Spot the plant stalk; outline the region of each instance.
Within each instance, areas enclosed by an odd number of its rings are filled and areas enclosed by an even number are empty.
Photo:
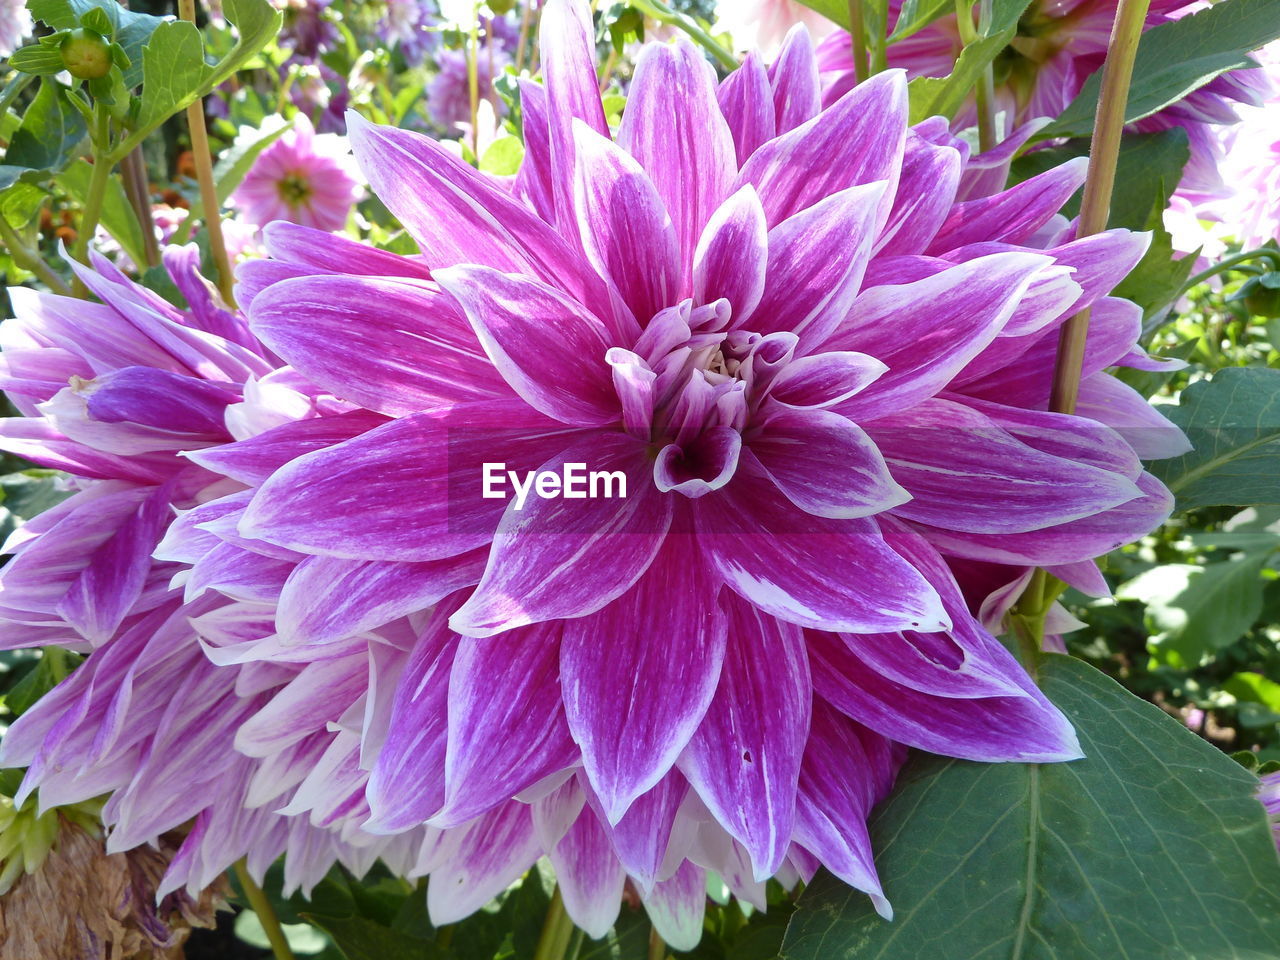
[[[850,20],[850,32],[855,78],[860,84],[870,76],[870,68],[868,58],[868,51],[867,32],[863,6],[863,0],[848,0],[848,4]]]
[[[140,146],[129,153],[122,164],[122,171],[124,186],[127,198],[141,228],[146,269],[160,264],[159,246],[155,236],[155,228],[146,173],[146,166]]]
[[[532,26],[533,12],[536,0],[524,0],[521,21],[515,66],[515,74],[520,75],[523,68],[531,30]]]
[[[1082,238],[1101,232],[1107,227],[1134,62],[1151,0],[1120,0],[1103,69],[1100,94],[1091,144],[1089,163],[1076,236]],[[1090,312],[1085,309],[1067,320],[1060,332],[1049,410],[1065,413],[1073,413],[1078,397]]]
[[[234,309],[236,304],[233,292],[234,278],[222,231],[220,204],[213,175],[213,162],[206,129],[202,98],[197,98],[186,110],[194,162],[201,194],[206,229],[209,235],[211,251],[218,275],[218,287],[225,302]],[[195,0],[178,0],[180,18],[194,24],[196,19]]]
[[[740,64],[734,54],[718,43],[713,36],[694,19],[688,15],[673,9],[665,0],[632,0],[631,6],[661,23],[679,28],[711,55],[727,70],[735,70]]]
[[[1280,269],[1280,250],[1268,247],[1263,247],[1236,254],[1218,262],[1189,278],[1179,292],[1179,297],[1186,294],[1190,290],[1214,276],[1236,267],[1240,264],[1256,259],[1267,261],[1271,271]]]
[[[557,886],[548,911],[533,960],[564,960],[574,931],[574,926],[564,907],[562,895]]]
[[[647,960],[666,960],[667,956],[667,946],[658,932],[656,928],[651,927],[647,956]]]
[[[0,238],[16,265],[36,276],[53,292],[65,296],[72,296],[72,290],[35,251],[26,245],[13,227],[0,214]]]
[[[252,908],[260,921],[271,947],[272,952],[276,960],[296,960],[285,936],[275,911],[266,895],[249,874],[245,860],[241,859],[235,863],[233,868],[237,878]]]
[[[466,59],[469,96],[472,150],[477,167],[480,161],[479,140],[479,78],[478,74],[479,56],[479,18],[478,13],[473,20],[470,30]]]
[[[92,136],[93,150],[93,161],[90,182],[71,254],[75,259],[83,263],[88,263],[88,250],[100,219],[107,186],[114,163],[109,157],[110,119],[105,107],[95,104],[95,122]],[[78,279],[72,284],[77,296],[87,296],[87,291]]]

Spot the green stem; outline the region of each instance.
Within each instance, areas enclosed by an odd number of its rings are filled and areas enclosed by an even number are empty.
[[[848,5],[850,20],[850,35],[855,76],[859,83],[867,79],[870,75],[870,68],[868,58],[868,37],[862,0],[848,0]]]
[[[87,262],[88,249],[99,222],[109,178],[116,161],[110,158],[109,143],[110,138],[109,115],[101,104],[95,106],[95,128],[92,138],[94,159],[91,177],[72,253],[76,260]],[[75,287],[79,296],[84,296],[87,291],[82,291],[82,286],[77,280]]]
[[[477,168],[480,162],[479,147],[479,78],[478,71],[479,49],[479,18],[477,13],[473,20],[470,31],[466,55],[471,126],[472,130],[472,150]]]
[[[247,869],[245,860],[241,859],[234,865],[233,869],[251,907],[260,921],[276,960],[295,960],[294,955],[285,937],[278,918],[269,900],[263,891],[252,878]]]
[[[675,11],[662,0],[632,0],[631,6],[662,23],[679,28],[715,57],[726,70],[734,70],[739,66],[739,62],[732,52],[724,48],[698,22],[688,15]]]
[[[0,116],[6,112],[25,87],[35,79],[34,75],[19,72],[14,76],[0,93]]]
[[[667,954],[667,948],[665,943],[656,928],[651,927],[647,956],[647,960],[666,960]]]
[[[38,254],[25,244],[21,238],[2,215],[0,215],[0,239],[16,265],[38,277],[52,292],[69,297],[73,292]]]
[[[1134,63],[1150,0],[1120,0],[1105,60],[1077,235],[1082,238],[1103,231],[1107,225]],[[1039,568],[1008,618],[1031,670],[1039,661],[1043,644],[1045,617],[1064,586]],[[1090,311],[1085,310],[1067,319],[1060,332],[1049,406],[1052,412],[1073,414],[1079,391]]]
[[[982,71],[975,91],[978,125],[979,149],[983,152],[993,149],[998,144],[998,136],[995,124],[995,100],[993,63],[988,61]],[[992,14],[992,0],[979,0],[979,23],[978,32],[985,37],[989,31]]]
[[[1120,0],[1105,62],[1076,237],[1081,238],[1101,232],[1107,226],[1134,63],[1150,0]],[[1078,396],[1090,313],[1087,309],[1068,319],[1060,332],[1050,405],[1053,412],[1073,413]]]
[[[562,895],[557,887],[548,911],[533,960],[564,960],[575,928],[564,907]]]
[[[1190,290],[1214,276],[1220,273],[1226,272],[1240,264],[1256,259],[1267,260],[1272,270],[1280,269],[1280,249],[1263,247],[1239,253],[1225,259],[1211,266],[1189,278],[1183,286],[1175,300],[1179,298]]]

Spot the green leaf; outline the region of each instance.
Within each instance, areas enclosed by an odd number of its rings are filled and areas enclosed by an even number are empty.
[[[433,960],[442,957],[434,944],[398,931],[360,916],[344,917],[319,916],[303,912],[303,918],[324,930],[332,939],[348,960]]]
[[[14,716],[19,716],[28,710],[42,697],[55,687],[68,670],[79,664],[83,658],[77,654],[67,651],[55,651],[59,656],[51,656],[46,652],[32,669],[7,692],[4,699],[4,705]]]
[[[62,71],[64,67],[61,54],[57,47],[38,43],[25,46],[14,52],[8,63],[10,68],[30,74],[44,76],[56,74]]]
[[[480,162],[480,169],[484,172],[499,176],[512,176],[517,173],[524,157],[524,145],[518,137],[511,136],[498,139],[491,143],[485,151]]]
[[[888,42],[893,43],[912,35],[948,13],[953,13],[955,8],[953,0],[904,0]]]
[[[42,469],[31,469],[0,478],[0,498],[8,510],[23,520],[28,520],[51,508],[71,496],[75,491],[63,487],[60,482],[64,475],[55,471]]]
[[[199,98],[202,87],[213,71],[204,61],[203,45],[199,31],[194,24],[184,21],[168,21],[155,30],[142,53],[143,71],[143,87],[137,124],[140,129],[149,130],[164,122],[168,117],[185,108]]]
[[[1242,553],[1225,560],[1204,564],[1166,563],[1150,569],[1122,586],[1116,592],[1117,599],[1141,601],[1146,604],[1146,618],[1153,655],[1161,662],[1183,669],[1193,669],[1215,651],[1229,646],[1246,633],[1258,619],[1263,603],[1264,581],[1260,574],[1268,558],[1280,544],[1278,540],[1270,546]]]
[[[80,26],[92,30],[104,37],[112,38],[116,25],[103,8],[95,6],[84,13],[80,20]]]
[[[1031,0],[994,0],[992,7],[992,19],[988,34],[993,34],[1009,28],[1016,28],[1023,14],[1031,4]]]
[[[783,955],[788,960],[998,960],[1260,960],[1280,955],[1280,865],[1263,809],[1254,796],[1258,782],[1248,772],[1170,717],[1079,660],[1049,654],[1041,670],[1042,689],[1075,723],[1087,759],[1058,765],[981,764],[921,754],[910,759],[892,796],[871,821],[876,865],[897,915],[891,923],[878,918],[866,897],[824,874],[804,893],[787,934]]]
[[[964,48],[951,75],[945,78],[917,77],[908,83],[911,123],[918,123],[929,117],[937,115],[953,118],[973,90],[986,66],[1007,46],[1014,33],[1014,28],[1010,27],[994,35],[975,41]]]
[[[1166,23],[1144,32],[1139,46],[1126,113],[1126,122],[1133,122],[1163,109],[1227,71],[1256,65],[1246,54],[1280,37],[1280,5],[1273,0],[1224,0],[1201,12]],[[1079,94],[1053,123],[1037,134],[1038,139],[1086,135],[1092,129],[1101,80],[1099,69],[1088,80]]]
[[[144,264],[146,259],[142,230],[118,175],[112,174],[108,180],[101,213],[100,222],[136,265]],[[82,205],[87,199],[93,167],[87,160],[81,159],[74,162],[55,178],[57,184]]]
[[[131,62],[130,67],[124,70],[124,81],[127,87],[137,86],[143,79],[142,55],[142,49],[155,29],[164,21],[158,17],[126,10],[113,0],[29,0],[28,6],[33,17],[43,21],[55,30],[73,29],[81,24],[82,18],[95,9],[105,14],[111,30],[100,30],[103,34],[112,33]]]
[[[67,100],[66,89],[49,77],[41,81],[39,91],[24,115],[21,125],[15,133],[4,156],[4,166],[0,168],[0,189],[6,188],[19,179],[42,179],[49,173],[58,171],[77,155],[87,132],[87,127],[81,115]]]
[[[850,27],[850,13],[848,0],[798,0],[805,6],[818,12],[847,29]]]
[[[212,86],[216,86],[229,77],[254,56],[275,36],[281,25],[283,13],[266,0],[225,0],[223,8],[227,20],[237,28],[238,38],[233,48],[217,65],[213,72]]]
[[[1161,412],[1185,431],[1195,449],[1179,458],[1154,462],[1150,470],[1176,494],[1178,510],[1227,505],[1242,506],[1280,504],[1280,379],[1280,370],[1255,368],[1226,368],[1216,372],[1211,379],[1198,381],[1184,390],[1176,407],[1160,406]]]

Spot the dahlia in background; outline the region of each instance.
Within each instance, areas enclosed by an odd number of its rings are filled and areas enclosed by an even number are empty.
[[[1035,0],[1020,19],[1017,36],[996,61],[996,115],[1003,118],[1002,130],[1006,136],[1034,119],[1060,115],[1103,61],[1119,0]],[[1134,129],[1147,133],[1181,126],[1188,133],[1192,154],[1178,189],[1194,201],[1226,196],[1230,191],[1220,172],[1225,155],[1216,127],[1237,123],[1239,105],[1257,105],[1276,92],[1275,84],[1262,70],[1244,69],[1220,76],[1164,110],[1135,124]],[[909,76],[948,76],[963,45],[953,13],[887,48],[888,64],[905,69]],[[818,54],[827,103],[840,96],[855,83],[849,34],[839,30],[821,43]],[[1204,10],[1207,5],[1196,0],[1151,0],[1146,29]],[[973,100],[956,116],[956,130],[976,124]],[[904,0],[889,0],[889,23],[895,23]]]
[[[828,18],[795,0],[721,0],[716,6],[717,23],[713,26],[715,34],[727,33],[731,36],[733,48],[739,51],[757,50],[765,59],[772,59],[778,52],[788,31],[797,24],[805,24],[814,40],[819,40],[836,30],[835,24]]]
[[[1257,247],[1267,242],[1280,240],[1280,43],[1273,43],[1254,54],[1261,64],[1260,73],[1265,73],[1272,83],[1273,91],[1262,105],[1240,108],[1241,122],[1230,131],[1221,176],[1231,189],[1231,195],[1210,207],[1210,213],[1230,225],[1236,240],[1245,248]]]
[[[284,134],[261,153],[231,197],[232,203],[241,210],[244,220],[261,227],[275,220],[283,220],[327,231],[341,230],[362,192],[360,176],[352,161],[346,139],[336,134],[316,134],[310,120],[301,114],[294,118],[292,130]]]
[[[31,32],[33,25],[32,19],[26,7],[25,0],[0,0],[0,57],[8,57],[21,46],[23,41]]]

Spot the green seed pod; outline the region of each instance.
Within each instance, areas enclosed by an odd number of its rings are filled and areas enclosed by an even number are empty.
[[[96,79],[104,77],[110,72],[113,62],[110,43],[95,32],[81,28],[70,31],[61,44],[60,50],[63,64],[66,70],[73,76],[80,79]]]

